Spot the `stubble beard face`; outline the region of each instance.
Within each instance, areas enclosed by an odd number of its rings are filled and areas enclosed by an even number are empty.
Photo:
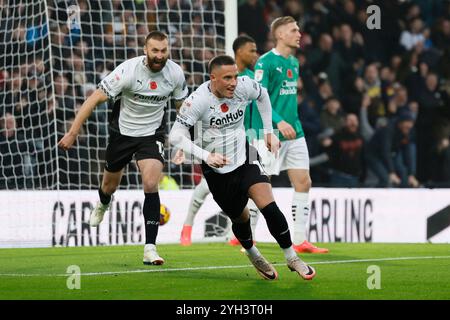
[[[158,72],[161,71],[164,67],[166,63],[168,58],[166,58],[166,57],[160,60],[156,59],[156,57],[154,58],[150,58],[147,54],[147,64],[149,69],[154,72]]]

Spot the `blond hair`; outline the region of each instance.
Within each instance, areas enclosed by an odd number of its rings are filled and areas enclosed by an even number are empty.
[[[297,21],[291,16],[283,16],[275,19],[271,24],[271,31],[273,38],[276,44],[277,39],[276,38],[276,32],[278,28],[284,25],[291,23],[295,23]]]

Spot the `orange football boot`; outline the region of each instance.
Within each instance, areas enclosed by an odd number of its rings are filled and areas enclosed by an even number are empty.
[[[192,244],[191,237],[192,230],[192,226],[188,225],[183,225],[183,227],[181,235],[180,242],[182,246],[189,246]]]
[[[229,241],[228,243],[230,244],[228,245],[235,246],[241,245],[239,241],[236,237],[233,236]]]
[[[324,248],[319,248],[315,246],[306,240],[299,245],[293,245],[294,249],[297,253],[328,253],[329,251],[328,249]]]

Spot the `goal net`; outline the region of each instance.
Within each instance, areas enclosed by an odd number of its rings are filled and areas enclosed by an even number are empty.
[[[164,31],[169,35],[172,59],[183,67],[190,92],[207,79],[207,62],[215,55],[225,53],[225,33],[224,0],[136,0],[132,1],[98,0],[63,1],[59,0],[1,0],[0,5],[0,106],[0,145],[1,151],[0,190],[74,190],[98,188],[104,165],[103,161],[108,137],[108,120],[110,109],[106,104],[98,106],[83,127],[75,146],[67,152],[57,148],[57,142],[69,128],[80,106],[107,74],[123,61],[142,54],[145,37],[149,31],[157,29]],[[200,177],[198,168],[190,164],[178,166],[166,161],[163,173],[175,180],[180,188],[190,188],[197,183]],[[120,189],[140,189],[140,176],[133,161],[126,169]],[[174,106],[170,103],[167,108],[168,130],[173,123],[176,113]],[[170,146],[166,145],[166,160],[171,152]]]

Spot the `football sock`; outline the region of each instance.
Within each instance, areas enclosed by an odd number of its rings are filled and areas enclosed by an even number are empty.
[[[306,238],[306,230],[307,226],[306,225],[308,221],[309,215],[309,206],[308,199],[309,193],[299,192],[294,192],[292,203],[292,210],[293,222],[294,222],[293,226],[293,230],[294,234],[293,239],[294,244],[301,244]]]
[[[274,201],[264,208],[260,210],[266,221],[269,230],[271,234],[276,240],[282,249],[289,248],[292,244],[288,224],[285,217],[281,211],[278,207]]]
[[[101,188],[101,186],[98,190],[100,201],[103,205],[108,205],[110,203],[111,199],[111,195],[109,195],[103,192]]]
[[[143,213],[145,222],[145,235],[146,239],[145,244],[155,244],[158,231],[159,224],[160,218],[160,203],[159,192],[153,193],[145,193],[145,197],[143,209]]]
[[[249,219],[245,222],[241,223],[237,223],[233,222],[232,225],[232,229],[234,234],[241,244],[245,249],[250,249],[253,245],[252,233],[250,223],[250,219]]]
[[[256,239],[255,234],[257,224],[259,217],[259,210],[256,205],[252,199],[249,199],[247,206],[248,206],[250,215],[250,219],[252,234],[253,239]]]
[[[293,246],[289,246],[291,247],[285,248],[283,250],[284,254],[286,259],[287,260],[291,259],[297,256],[297,255],[294,249],[293,250]]]
[[[184,225],[188,225],[192,226],[193,225],[195,216],[203,204],[205,199],[210,192],[205,178],[203,178],[200,183],[196,186],[193,192],[190,203],[188,209],[188,213],[185,220]]]
[[[261,256],[261,254],[254,244],[251,248],[247,249],[246,250],[247,254],[252,257],[255,258],[259,256]]]

